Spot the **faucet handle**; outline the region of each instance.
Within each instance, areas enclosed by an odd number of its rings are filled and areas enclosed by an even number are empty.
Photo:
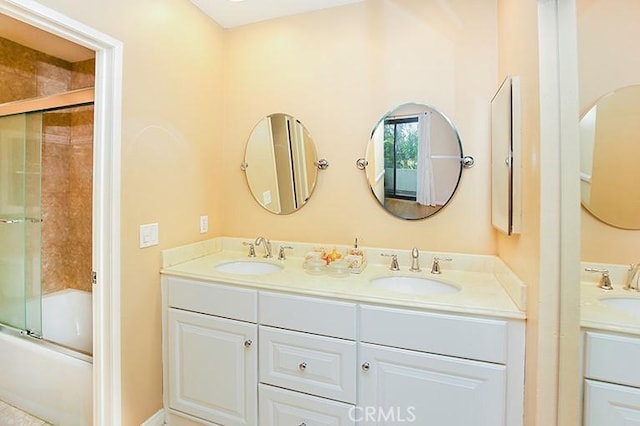
[[[397,258],[397,254],[391,254],[381,253],[381,256],[386,257],[390,257],[392,258],[390,267],[388,268],[392,271],[398,271],[400,270]]]
[[[435,256],[434,256],[432,265],[430,273],[435,274],[441,274],[440,263],[442,261],[452,261],[452,258],[443,258]]]
[[[249,248],[248,257],[252,258],[256,257],[254,242],[243,242],[242,244],[245,246],[249,246]]]
[[[286,260],[285,249],[293,249],[293,247],[291,246],[280,245],[279,247],[279,251],[277,259],[282,261]]]
[[[604,290],[612,290],[613,288],[610,279],[609,274],[609,270],[607,269],[593,268],[585,268],[585,271],[589,272],[600,273],[602,274],[600,279],[599,282],[598,286]]]
[[[627,273],[626,282],[624,288],[625,290],[634,291],[640,291],[640,284],[639,280],[640,270],[640,262],[635,264],[630,264]],[[635,280],[635,285],[633,284]]]

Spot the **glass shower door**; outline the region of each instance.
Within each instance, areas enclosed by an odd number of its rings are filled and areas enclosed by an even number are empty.
[[[40,204],[42,117],[41,112],[0,117],[0,323],[22,330],[36,336],[41,336],[41,267],[40,262],[41,240],[41,208]]]

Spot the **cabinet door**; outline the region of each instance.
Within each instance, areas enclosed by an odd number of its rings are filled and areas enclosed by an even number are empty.
[[[359,361],[360,365],[359,398],[355,419],[362,425],[395,425],[403,423],[411,423],[423,425],[480,426],[495,426],[506,425],[505,417],[506,413],[506,366],[367,344],[360,344]]]
[[[584,426],[598,426],[602,425],[611,426],[625,426],[640,425],[640,389],[601,382],[589,380],[585,380]]]
[[[168,320],[168,342],[169,402],[170,408],[209,421],[227,426],[255,426],[257,421],[257,326],[253,324],[190,312],[173,309],[169,309]]]

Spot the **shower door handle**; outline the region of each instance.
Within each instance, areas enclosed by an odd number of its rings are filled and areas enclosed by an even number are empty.
[[[23,223],[24,221],[24,219],[0,219],[0,223],[5,224]]]
[[[8,224],[23,223],[27,222],[34,223],[41,223],[43,219],[31,218],[22,218],[18,219],[0,219],[0,224]]]

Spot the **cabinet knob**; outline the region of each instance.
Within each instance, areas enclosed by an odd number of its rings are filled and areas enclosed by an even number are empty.
[[[370,368],[370,364],[368,362],[364,362],[361,367],[363,371],[368,371]]]
[[[246,348],[252,347],[251,346],[253,342],[249,339],[244,342],[245,349]]]
[[[306,369],[307,365],[307,363],[305,362],[303,362],[299,364],[299,368],[302,372],[303,371]]]

